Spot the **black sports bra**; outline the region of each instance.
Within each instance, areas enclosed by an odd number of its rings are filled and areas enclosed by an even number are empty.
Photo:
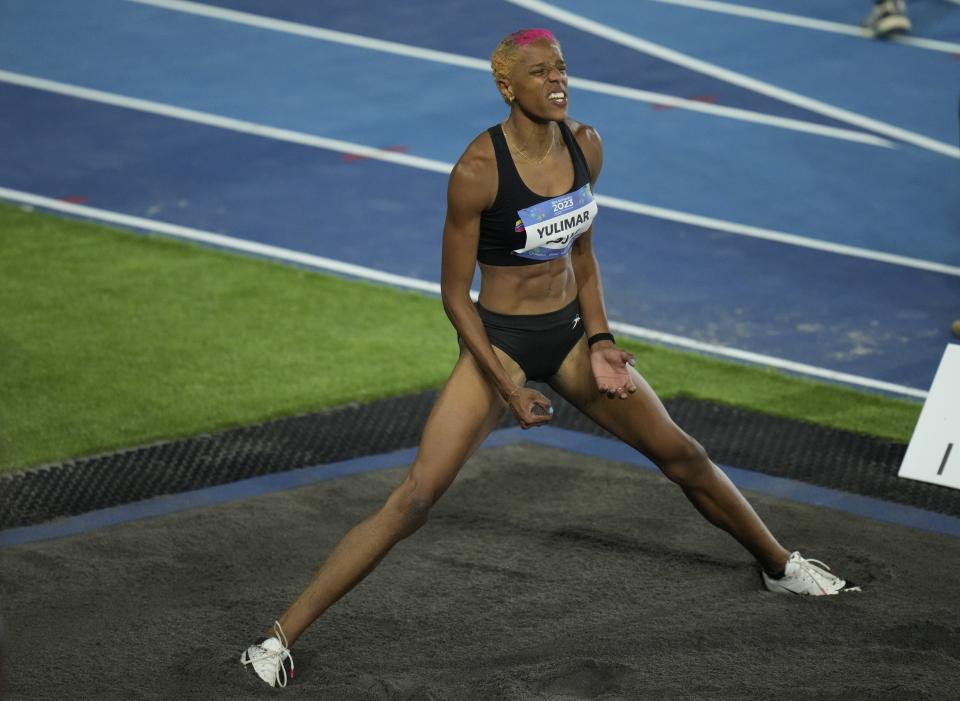
[[[504,266],[536,264],[566,255],[577,237],[589,229],[597,214],[597,205],[590,184],[590,174],[585,158],[573,134],[565,122],[561,120],[558,124],[571,157],[574,169],[574,181],[571,191],[555,197],[545,197],[532,192],[523,182],[512,159],[500,123],[488,129],[494,147],[498,172],[498,189],[496,198],[491,207],[481,213],[477,260],[484,264]]]

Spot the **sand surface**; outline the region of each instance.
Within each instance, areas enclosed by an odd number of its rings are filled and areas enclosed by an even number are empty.
[[[295,646],[296,680],[284,691],[271,690],[239,665],[240,651],[295,597],[328,550],[349,527],[375,509],[404,474],[403,465],[228,504],[121,525],[69,538],[0,550],[0,611],[7,626],[6,699],[258,699],[457,699],[947,699],[960,687],[960,540],[749,493],[752,503],[784,545],[820,559],[864,585],[865,593],[820,599],[780,596],[764,592],[753,560],[734,541],[702,520],[676,487],[654,472],[540,446],[521,445],[482,450],[469,462],[421,532],[399,545],[367,580],[327,613]]]

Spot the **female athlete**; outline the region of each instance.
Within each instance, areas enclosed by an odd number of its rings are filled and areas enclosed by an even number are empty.
[[[441,284],[444,309],[460,336],[460,356],[426,423],[418,453],[406,477],[377,512],[350,530],[338,543],[303,592],[261,640],[244,651],[240,659],[270,685],[285,686],[294,669],[289,648],[315,619],[372,571],[394,545],[423,526],[431,508],[451,484],[460,469],[509,408],[524,429],[547,424],[553,416],[549,399],[524,383],[528,380],[544,381],[595,422],[650,458],[709,522],[731,534],[762,565],[764,586],[773,591],[820,595],[855,589],[824,566],[783,549],[725,474],[712,463],[702,447],[674,423],[648,384],[634,368],[634,356],[617,348],[609,330],[592,239],[598,210],[593,190],[604,160],[601,141],[595,129],[568,117],[568,79],[560,45],[548,30],[518,30],[501,41],[491,59],[497,88],[510,109],[506,120],[475,137],[454,167],[448,185],[448,207],[443,236]],[[482,280],[478,304],[470,300],[470,285],[478,262]]]

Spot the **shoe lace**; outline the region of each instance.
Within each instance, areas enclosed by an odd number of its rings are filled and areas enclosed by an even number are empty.
[[[796,563],[802,573],[813,581],[822,592],[827,593],[821,582],[825,579],[832,583],[839,579],[824,562],[814,559],[800,558]]]
[[[277,685],[281,687],[286,687],[288,679],[286,669],[283,663],[284,659],[290,659],[291,672],[294,667],[293,659],[288,647],[288,641],[278,621],[274,621],[274,629],[276,636],[282,646],[280,650],[270,650],[261,647],[261,653],[249,656],[243,664],[252,664],[264,660],[268,660],[274,665]]]

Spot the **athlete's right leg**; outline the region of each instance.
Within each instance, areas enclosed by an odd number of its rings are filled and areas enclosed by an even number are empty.
[[[397,542],[413,533],[426,522],[429,509],[451,484],[461,467],[497,424],[507,406],[488,381],[468,350],[463,349],[458,362],[433,408],[425,426],[417,456],[405,479],[391,494],[381,509],[351,529],[337,544],[301,594],[279,620],[290,646],[313,621],[368,574]],[[521,385],[525,378],[518,365],[498,349],[494,351],[514,381]]]

